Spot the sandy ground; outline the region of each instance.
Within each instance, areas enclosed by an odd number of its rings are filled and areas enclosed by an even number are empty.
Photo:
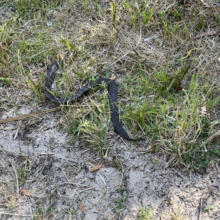
[[[141,141],[135,146],[130,142],[123,140],[115,134],[110,141],[111,150],[109,151],[106,159],[102,159],[95,151],[77,141],[71,144],[67,144],[67,133],[57,131],[57,121],[61,112],[55,112],[35,117],[35,124],[31,125],[32,119],[4,124],[0,124],[0,142],[1,146],[0,157],[1,169],[0,184],[2,196],[0,200],[0,219],[84,219],[88,220],[117,219],[132,220],[137,218],[140,208],[151,208],[152,219],[184,219],[195,220],[199,218],[201,198],[205,189],[205,196],[202,202],[202,210],[209,209],[202,212],[201,219],[220,219],[220,202],[219,197],[220,175],[217,164],[211,164],[204,174],[191,173],[181,165],[173,165],[171,160],[160,151],[156,154],[146,152],[150,147],[147,141]],[[2,118],[13,117],[15,109],[8,110],[2,109]],[[31,113],[29,105],[23,105],[17,112],[23,114]],[[88,172],[91,168],[102,163],[104,164],[98,171]],[[22,189],[27,189],[31,196],[25,196]],[[1,87],[1,91],[5,93],[8,88]],[[117,159],[118,167],[114,163]]]

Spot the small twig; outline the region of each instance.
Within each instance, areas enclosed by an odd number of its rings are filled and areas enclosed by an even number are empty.
[[[106,197],[108,194],[108,188],[106,183],[104,179],[101,175],[100,173],[99,176],[105,185],[106,187]]]
[[[2,181],[1,179],[0,183],[10,183],[12,181]]]
[[[111,64],[110,65],[108,68],[108,69],[116,63],[125,57],[131,52],[133,51],[133,49],[129,51],[122,56]],[[101,73],[105,72],[107,69],[101,72]],[[136,45],[135,49],[137,47]]]
[[[202,212],[202,206],[203,200],[205,197],[206,193],[210,192],[210,188],[208,187],[207,186],[203,193],[200,201],[200,206],[199,219],[197,220],[201,220]]]
[[[40,194],[34,194],[32,193],[31,195],[33,199],[33,197],[40,198],[46,198],[47,196],[44,192],[39,195]]]
[[[202,0],[210,3],[212,3],[214,5],[220,6],[220,4],[216,2],[208,0]]]
[[[17,214],[4,212],[0,212],[0,215],[9,215],[13,216],[26,217],[33,217],[31,215],[21,214]]]
[[[140,42],[142,38],[142,30],[141,21],[140,23]]]
[[[39,153],[40,155],[54,155],[55,153]],[[37,152],[38,153],[38,152]]]
[[[90,156],[85,155],[88,159],[89,160],[93,162],[94,163],[96,163],[96,161],[95,161],[89,157]]]
[[[72,185],[79,187],[89,187],[86,185],[81,184],[77,183],[67,182],[63,182],[58,185],[60,186],[65,184]],[[98,190],[94,188],[93,188],[91,189]]]
[[[176,159],[174,155],[166,164],[166,165],[163,166],[164,169],[168,168],[171,162]]]
[[[151,151],[151,148],[147,150],[124,150],[124,151],[137,152],[142,152],[146,153]]]
[[[179,172],[172,168],[172,170],[185,180],[186,180],[184,176],[182,176]]]
[[[143,152],[137,155],[140,155],[145,154],[153,151],[151,150],[153,149],[148,149],[150,150],[143,150],[139,152],[141,152]],[[138,152],[139,151],[132,151],[134,152]]]
[[[129,149],[130,149],[127,144],[122,137],[119,138],[123,141],[121,142],[125,142],[124,143],[128,150]]]
[[[145,136],[145,133],[140,124],[138,123],[137,123],[139,127]]]
[[[21,127],[21,121],[20,121],[18,126],[17,129],[16,133],[14,137],[14,139],[16,139],[19,131]]]
[[[42,68],[41,68],[34,71],[30,73],[31,75],[35,73],[37,73],[47,68],[44,68],[46,67]]]
[[[3,123],[14,121],[23,119],[31,117],[38,115],[47,113],[58,110],[60,108],[58,107],[56,108],[55,108],[47,110],[34,113],[20,116],[16,117],[9,118],[0,120],[0,124]]]
[[[1,130],[6,130],[4,131],[9,130],[16,130],[18,128],[16,126],[11,128],[3,128],[3,125],[0,129]]]
[[[12,166],[15,174],[16,181],[17,195],[18,196],[19,196],[19,192],[18,177],[17,172],[13,162],[11,161],[6,153],[1,145],[0,146],[2,148],[0,148],[5,155],[8,159]]]
[[[77,193],[79,193],[79,194],[85,191],[90,190],[98,190],[93,188],[92,188],[88,188],[83,190]]]
[[[17,196],[19,196],[19,190],[18,177],[16,169],[13,162],[9,159],[10,163],[11,163],[15,174],[16,180],[17,192]]]
[[[204,32],[196,35],[193,39],[194,40],[201,38],[200,37],[213,35],[218,33],[218,31],[206,31],[208,32]]]
[[[86,199],[89,203],[95,207],[98,212],[101,212],[101,210],[94,204],[89,200],[86,198]]]
[[[69,184],[70,182],[70,181],[67,176],[62,167],[61,166],[62,171],[68,182]]]

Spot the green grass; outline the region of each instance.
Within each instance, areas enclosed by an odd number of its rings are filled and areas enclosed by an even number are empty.
[[[213,141],[203,144],[218,128],[219,121],[213,116],[219,106],[219,92],[209,76],[214,70],[209,68],[214,63],[207,62],[206,66],[201,66],[200,59],[201,50],[195,44],[192,38],[198,30],[203,31],[207,27],[206,20],[213,15],[196,6],[193,11],[187,11],[185,7],[159,7],[148,2],[124,0],[120,3],[115,1],[108,5],[104,5],[99,1],[81,1],[63,2],[58,0],[50,1],[37,0],[33,1],[20,0],[18,1],[3,1],[0,6],[4,9],[10,7],[14,10],[11,16],[5,23],[0,25],[0,78],[0,86],[10,86],[21,91],[24,87],[32,92],[26,99],[35,101],[34,105],[45,102],[43,91],[46,70],[36,74],[31,74],[34,70],[48,67],[53,60],[60,59],[64,61],[61,70],[62,74],[57,78],[54,93],[58,96],[69,97],[86,82],[96,79],[100,70],[106,68],[114,61],[124,54],[120,50],[127,46],[132,52],[126,57],[127,61],[122,60],[115,65],[114,69],[117,79],[121,79],[119,86],[118,104],[120,111],[120,118],[124,127],[131,136],[140,136],[151,132],[151,141],[152,151],[157,151],[161,148],[175,156],[177,163],[182,163],[194,170],[206,167],[212,159],[219,156],[219,145]],[[71,142],[82,138],[87,146],[99,151],[106,157],[110,146],[109,141],[112,136],[112,127],[106,86],[100,86],[78,103],[71,103],[63,108],[64,130],[69,133]],[[133,37],[128,41],[119,41],[125,38],[120,29],[126,28],[131,36],[135,34],[146,36],[158,35],[159,37],[152,40],[146,49],[134,48]],[[66,20],[66,15],[70,16],[80,14],[109,24],[109,26],[102,26],[101,22],[96,25],[85,26],[85,20]],[[220,24],[220,19],[214,16],[212,25],[217,28]],[[65,19],[58,15],[62,12],[61,6],[65,5]],[[77,22],[81,22],[79,28],[71,29]],[[112,72],[110,68],[106,74],[109,78]],[[159,58],[165,53],[164,60]],[[193,18],[193,22],[186,18]],[[122,73],[116,74],[123,69]]]
[[[14,6],[17,11],[19,16],[26,19],[29,18],[34,18],[37,16],[43,17],[41,18],[44,19],[49,11],[54,9],[64,1],[56,0],[51,1],[35,0],[31,1],[27,0],[19,0],[14,2]]]
[[[53,198],[50,202],[49,206],[46,209],[45,206],[46,205],[42,204],[36,205],[36,209],[37,208],[35,212],[34,211],[34,216],[33,220],[39,220],[47,218],[49,216],[53,216],[53,212],[55,211],[54,205],[55,201],[54,203]],[[74,209],[70,211],[67,213],[74,215]]]
[[[140,213],[137,215],[137,219],[140,220],[151,220],[152,219],[151,214],[151,209],[144,208],[146,209],[138,208],[140,209]]]
[[[198,75],[194,75],[186,88],[180,88],[180,82],[177,81],[176,76],[168,75],[168,77],[164,70],[160,73],[155,73],[152,78],[148,77],[144,80],[141,77],[141,84],[133,87],[133,91],[144,90],[149,94],[154,94],[154,98],[147,103],[146,100],[139,104],[134,93],[129,98],[136,103],[136,109],[131,105],[129,105],[126,111],[128,113],[124,117],[131,120],[129,124],[132,124],[132,118],[139,123],[146,132],[146,133],[153,129],[152,134],[152,146],[156,144],[159,137],[160,140],[157,149],[162,146],[176,155],[177,160],[186,163],[186,165],[190,165],[192,169],[198,169],[206,167],[211,159],[215,156],[219,155],[217,146],[210,143],[206,144],[206,148],[201,147],[203,142],[213,131],[213,127],[216,122],[208,120],[208,116],[219,102],[219,97],[213,97],[211,93],[213,85],[200,85],[199,81],[203,80]],[[182,78],[184,79],[184,77],[178,77],[178,80]]]

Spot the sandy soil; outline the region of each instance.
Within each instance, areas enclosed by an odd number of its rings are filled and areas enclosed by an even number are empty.
[[[212,163],[204,174],[191,173],[181,165],[173,165],[171,160],[160,151],[156,154],[148,153],[149,145],[146,141],[140,141],[135,148],[131,142],[123,140],[115,135],[110,141],[111,148],[106,159],[101,159],[95,151],[77,141],[71,144],[67,144],[67,133],[57,131],[57,121],[61,112],[54,112],[32,119],[4,124],[0,124],[0,140],[1,148],[0,155],[1,171],[0,184],[2,196],[0,200],[0,213],[1,219],[82,219],[90,220],[105,219],[119,219],[130,220],[137,219],[140,208],[151,208],[152,219],[184,219],[195,220],[199,218],[201,198],[204,191],[208,189],[202,202],[202,209],[209,208],[202,212],[202,219],[220,219],[220,202],[219,198],[220,174],[216,165]],[[7,110],[2,108],[3,118],[13,117],[15,109]],[[23,114],[31,113],[29,105],[23,105],[17,112]],[[104,164],[98,171],[88,172],[91,168],[102,163]],[[24,196],[23,189],[27,189],[31,196]],[[118,161],[118,168],[113,161]],[[5,94],[6,88],[1,87]],[[35,119],[35,124],[30,123]],[[38,109],[43,110],[43,107]]]

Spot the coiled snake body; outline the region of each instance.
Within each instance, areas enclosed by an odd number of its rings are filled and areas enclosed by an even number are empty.
[[[123,138],[132,141],[136,141],[141,139],[142,138],[133,139],[135,138],[130,138],[126,132],[123,128],[120,122],[119,117],[118,109],[116,104],[117,98],[117,91],[118,93],[117,85],[115,82],[108,78],[101,78],[96,82],[92,81],[76,92],[72,97],[63,99],[64,98],[59,98],[54,96],[51,92],[51,88],[53,83],[56,76],[56,73],[59,68],[59,66],[57,62],[55,62],[57,61],[53,62],[48,71],[47,74],[44,87],[44,94],[51,100],[57,103],[66,103],[70,101],[74,101],[75,100],[81,96],[86,92],[96,83],[96,85],[100,84],[104,82],[108,84],[109,99],[110,108],[111,112],[111,120],[113,124],[113,126],[116,132]]]

